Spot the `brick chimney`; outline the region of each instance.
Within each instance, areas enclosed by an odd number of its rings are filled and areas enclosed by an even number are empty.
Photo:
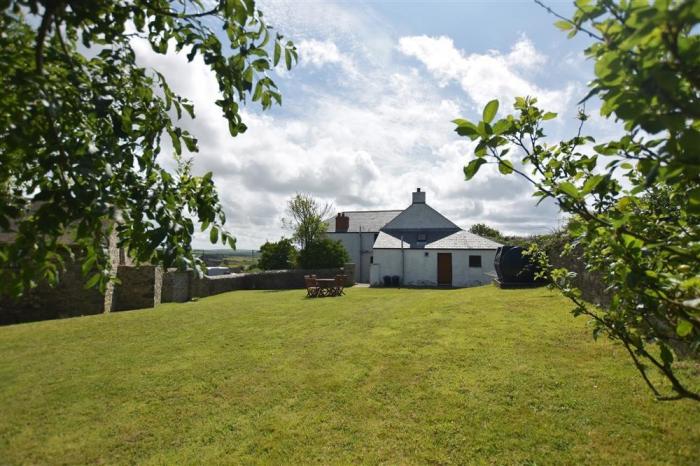
[[[416,192],[412,192],[412,203],[415,204],[420,203],[425,204],[426,200],[426,193],[421,191],[421,188],[417,188]]]
[[[335,219],[335,232],[347,232],[349,228],[349,217],[348,217],[343,213],[338,213]]]

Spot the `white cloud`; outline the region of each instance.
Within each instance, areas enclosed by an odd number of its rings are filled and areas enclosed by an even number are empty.
[[[342,67],[346,71],[354,73],[355,67],[350,58],[339,51],[335,43],[329,40],[323,41],[312,39],[305,39],[295,44],[298,48],[300,57],[299,63],[302,67],[309,65],[320,68],[328,64],[336,64]]]
[[[530,69],[541,65],[547,60],[527,38],[523,37],[514,44],[510,52],[506,54],[496,51],[467,54],[456,48],[452,39],[444,36],[432,37],[423,35],[403,37],[399,40],[399,49],[403,54],[416,58],[444,85],[452,81],[457,82],[474,103],[480,108],[492,99],[497,98],[505,105],[509,105],[516,96],[536,96],[543,107],[553,111],[560,112],[568,107],[574,86],[572,84],[563,89],[545,89],[527,79],[518,71],[523,68]]]
[[[213,171],[229,221],[227,226],[239,240],[239,248],[259,247],[265,240],[277,240],[283,233],[280,221],[287,199],[296,192],[307,192],[342,209],[365,208],[383,209],[407,207],[412,191],[418,186],[427,190],[429,203],[464,227],[477,222],[488,222],[510,233],[545,231],[556,223],[556,209],[546,205],[535,210],[527,184],[514,176],[501,177],[495,168],[487,165],[472,182],[465,183],[462,169],[473,147],[469,141],[454,134],[451,119],[467,114],[475,103],[480,106],[495,97],[534,94],[563,106],[568,98],[568,89],[544,89],[525,77],[548,59],[523,37],[506,53],[494,51],[469,55],[457,49],[449,37],[404,37],[398,43],[399,51],[420,60],[428,71],[392,61],[397,49],[397,42],[386,42],[383,36],[367,45],[352,39],[368,26],[354,12],[340,12],[338,5],[319,6],[320,18],[337,13],[346,21],[328,29],[323,21],[315,21],[317,29],[310,32],[300,28],[302,12],[286,17],[279,12],[290,11],[286,2],[276,10],[262,5],[269,21],[283,31],[303,31],[302,39],[296,41],[301,56],[300,66],[285,75],[284,107],[263,114],[251,105],[242,113],[249,131],[232,139],[219,109],[214,104],[219,91],[211,71],[199,58],[189,64],[183,55],[156,55],[144,43],[135,43],[140,62],[163,71],[173,89],[195,102],[196,120],[182,122],[199,140],[200,152],[194,156],[196,171]],[[343,79],[343,87],[304,80],[310,71]],[[440,86],[457,81],[469,99]],[[198,247],[209,245],[204,237],[198,239]],[[303,1],[298,8],[310,8]]]
[[[539,52],[531,41],[526,36],[522,36],[520,40],[514,44],[510,51],[506,56],[506,63],[526,69],[535,69],[547,63],[547,57]]]

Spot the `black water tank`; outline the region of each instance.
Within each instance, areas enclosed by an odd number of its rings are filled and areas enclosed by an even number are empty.
[[[394,275],[393,277],[392,275],[392,286],[399,286],[400,281],[400,277],[398,275]]]
[[[391,286],[391,276],[387,275],[383,277],[384,285],[385,286]]]
[[[530,260],[527,256],[523,255],[524,249],[518,246],[503,246],[498,248],[495,258],[494,263],[499,282],[507,284],[511,283],[518,284],[527,284],[536,282],[534,276],[536,272],[537,268]]]

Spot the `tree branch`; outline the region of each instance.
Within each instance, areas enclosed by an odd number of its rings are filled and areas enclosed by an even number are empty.
[[[539,0],[534,0],[535,3],[546,10],[547,12],[560,19],[572,25],[576,30],[584,33],[594,39],[604,42],[606,40],[602,37],[584,28],[578,24],[563,16],[557,13],[552,9],[541,1]]]
[[[53,3],[48,3],[45,8],[44,14],[38,30],[35,45],[35,64],[37,73],[41,74],[43,71],[43,54],[46,37],[52,25],[54,13],[58,5]]]

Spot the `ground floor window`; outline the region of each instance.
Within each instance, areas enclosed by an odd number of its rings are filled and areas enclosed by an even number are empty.
[[[481,268],[482,266],[481,256],[479,255],[470,255],[469,258],[469,267],[474,268]]]

